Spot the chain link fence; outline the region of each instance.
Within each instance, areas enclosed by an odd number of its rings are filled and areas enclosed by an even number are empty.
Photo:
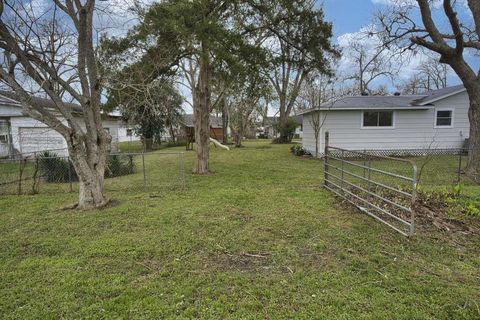
[[[105,174],[105,191],[147,191],[153,191],[165,188],[184,188],[186,184],[184,154],[171,152],[153,152],[151,153],[130,153],[112,154],[108,156]],[[10,159],[0,160],[0,195],[14,195],[46,193],[59,193],[78,192],[78,179],[69,156],[61,156],[54,152],[48,151],[40,153]]]
[[[378,157],[374,162],[376,167],[398,174],[406,174],[404,166],[399,166],[397,162],[390,162],[380,157],[392,157],[411,160],[414,161],[418,168],[418,186],[423,187],[452,186],[452,185],[463,184],[467,185],[476,183],[465,175],[465,170],[468,160],[468,149],[398,149],[396,150],[350,150],[349,156],[352,157],[356,154],[361,153],[366,156],[369,155],[374,159]],[[357,156],[354,160],[362,164],[366,159],[361,159]],[[332,150],[334,154],[340,152]]]

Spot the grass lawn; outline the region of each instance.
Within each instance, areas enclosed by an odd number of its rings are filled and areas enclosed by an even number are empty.
[[[51,318],[218,319],[330,319],[479,319],[480,312],[480,237],[454,237],[422,230],[412,239],[405,238],[365,215],[343,204],[321,187],[323,171],[321,161],[292,157],[288,145],[247,142],[244,148],[228,151],[212,148],[211,161],[212,175],[196,176],[187,173],[187,188],[183,191],[176,189],[128,188],[138,174],[117,178],[118,187],[107,188],[109,197],[120,200],[117,206],[98,211],[60,211],[60,207],[75,200],[75,193],[48,193],[32,196],[0,196],[0,318],[9,319]],[[150,170],[148,176],[149,181],[169,175],[169,170]],[[194,154],[190,152],[186,154],[186,169],[192,168]],[[479,193],[480,187],[468,186],[466,192]],[[148,162],[151,166],[157,161],[153,152]],[[169,150],[184,151],[183,146]]]

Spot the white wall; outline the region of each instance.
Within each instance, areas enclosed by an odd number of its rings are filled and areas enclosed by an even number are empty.
[[[320,141],[319,152],[323,153],[324,143],[324,133],[329,130],[330,136],[330,145],[351,150],[374,149],[417,149],[440,148],[461,148],[469,135],[468,109],[469,105],[467,93],[465,92],[434,102],[436,109],[449,108],[454,108],[453,123],[453,128],[435,128],[434,124],[435,118],[435,109],[423,110],[394,110],[394,128],[383,129],[373,128],[361,128],[362,110],[347,111],[334,111],[322,112],[322,116],[326,114],[326,118],[320,134]],[[312,114],[305,114],[304,119],[303,147],[313,153],[315,150],[315,140],[311,123]]]
[[[66,140],[57,132],[38,121],[28,117],[11,117],[10,121],[12,141],[13,147],[15,152],[25,153],[56,149],[65,149],[56,151],[57,154],[64,156],[68,155]],[[112,152],[116,152],[118,144],[118,120],[104,120],[103,123],[104,128],[108,128],[112,138]],[[85,127],[81,121],[80,123],[83,128]],[[22,139],[24,139],[22,146]]]
[[[130,128],[124,125],[120,125],[118,129],[118,138],[119,142],[123,142],[138,141],[140,140],[140,137],[135,135],[134,131],[133,133],[132,131],[132,136],[128,136],[127,133],[127,129]]]

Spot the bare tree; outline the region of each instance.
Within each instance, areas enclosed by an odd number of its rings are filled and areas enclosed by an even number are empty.
[[[105,165],[111,142],[111,135],[102,127],[101,102],[102,79],[98,69],[94,38],[94,25],[95,0],[54,0],[50,5],[47,13],[37,13],[22,2],[4,0],[0,2],[0,48],[4,57],[0,69],[0,79],[13,90],[17,99],[22,102],[26,114],[56,130],[65,138],[74,167],[79,179],[79,193],[78,208],[85,209],[101,207],[108,202],[103,193]],[[25,90],[23,85],[24,81],[33,81],[41,92],[48,96],[55,104],[55,110],[48,110],[32,103],[31,94]],[[75,117],[72,109],[61,99],[67,94],[81,106],[82,115],[80,119]]]
[[[401,66],[401,60],[391,49],[383,45],[380,38],[373,32],[366,28],[359,33],[349,37],[342,47],[342,55],[351,67],[344,76],[344,80],[354,80],[357,87],[357,94],[379,94],[382,90],[375,90],[372,86],[375,80],[384,79],[388,79],[393,81],[393,78]]]
[[[324,106],[327,101],[331,100],[334,91],[333,82],[330,77],[323,75],[311,76],[305,82],[302,87],[298,104],[299,111],[304,111],[313,109],[317,109],[318,111],[313,112],[309,115],[308,120],[314,132],[315,142],[315,157],[319,157],[319,144],[320,132],[326,119],[326,114],[322,114],[320,111],[321,106]]]
[[[432,56],[421,62],[418,68],[418,72],[413,75],[408,79],[397,85],[397,89],[404,94],[420,94],[432,90],[446,88],[448,84],[447,82],[448,66],[444,64],[439,64],[437,60]]]
[[[446,0],[442,1],[443,6],[439,7],[438,11],[443,11],[443,17],[437,11],[437,7],[430,0],[417,0],[415,6],[402,2],[392,6],[387,11],[378,14],[378,21],[384,32],[384,43],[388,46],[396,43],[414,49],[422,49],[435,52],[439,55],[439,62],[450,66],[459,77],[465,87],[469,97],[470,105],[468,114],[470,123],[468,164],[465,172],[476,181],[480,181],[480,72],[467,57],[469,53],[475,55],[480,54],[480,0],[467,0],[463,4],[458,1]],[[413,16],[419,11],[421,19],[420,24]],[[448,22],[444,26],[441,19],[445,17]],[[458,14],[460,10],[468,12],[462,15]]]

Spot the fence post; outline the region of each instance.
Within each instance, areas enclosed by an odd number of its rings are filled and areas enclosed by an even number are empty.
[[[70,157],[67,157],[68,169],[69,188],[69,191],[70,193],[73,192],[72,176],[71,173],[71,161]]]
[[[325,138],[324,157],[324,186],[328,186],[328,161],[329,143],[329,133],[327,130],[325,133]]]
[[[18,185],[18,189],[17,191],[18,195],[21,195],[22,191],[22,185],[23,173],[26,161],[26,159],[20,158],[19,163],[19,174]]]
[[[341,186],[342,194],[344,194],[344,164],[345,160],[344,151],[346,151],[342,149],[341,154]]]
[[[460,151],[459,154],[458,170],[457,175],[457,184],[460,184],[461,180],[462,161],[462,151]]]
[[[142,167],[143,175],[144,183],[144,187],[146,187],[146,177],[145,164],[144,153],[142,153]]]
[[[363,167],[364,165],[363,172],[363,177],[366,178],[366,159],[367,161],[366,157],[367,159],[366,149],[364,149],[363,154],[364,152],[363,163]]]
[[[413,236],[413,235],[415,231],[415,204],[417,196],[417,170],[418,172],[415,162],[412,163],[413,169],[413,178],[412,189],[411,210],[411,214],[410,229],[409,236]]]
[[[38,187],[37,182],[40,182],[36,180],[38,179],[37,178],[39,167],[39,161],[38,157],[35,152],[35,156],[34,169],[32,177],[32,194],[37,194],[38,192]]]
[[[368,177],[367,190],[371,192],[371,163],[372,161],[371,156],[368,156]]]

